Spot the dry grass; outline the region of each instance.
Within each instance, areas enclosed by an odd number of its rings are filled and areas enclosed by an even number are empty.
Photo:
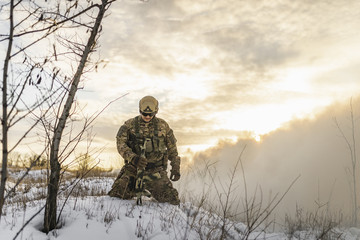
[[[285,218],[285,223],[284,230],[289,240],[290,239],[296,239],[303,240],[311,238],[325,240],[338,240],[344,239],[343,233],[338,229],[343,221],[343,217],[341,213],[337,214],[332,214],[326,209],[319,207],[313,212],[304,211],[303,209],[297,206],[295,216],[293,217],[287,215]]]

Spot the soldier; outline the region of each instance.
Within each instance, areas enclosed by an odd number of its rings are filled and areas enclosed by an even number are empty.
[[[178,181],[180,177],[180,158],[178,154],[174,133],[165,120],[156,117],[158,110],[158,102],[153,96],[145,96],[139,102],[139,107],[140,115],[134,118],[127,120],[120,128],[116,137],[118,151],[123,158],[125,163],[108,194],[112,197],[117,197],[123,199],[131,199],[136,196],[135,185],[137,181],[139,171],[143,171],[145,189],[149,191],[154,198],[159,202],[167,202],[177,206],[180,202],[177,191],[172,185],[170,181]],[[170,162],[171,168],[170,180],[167,174],[168,159]]]

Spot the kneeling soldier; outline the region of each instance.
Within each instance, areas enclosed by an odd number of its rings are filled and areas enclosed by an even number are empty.
[[[108,194],[113,197],[117,197],[123,199],[131,199],[136,196],[138,197],[138,204],[141,203],[141,195],[146,195],[147,192],[159,202],[167,202],[176,205],[180,203],[177,190],[172,185],[171,181],[177,181],[180,177],[180,158],[178,154],[174,133],[165,120],[156,117],[158,110],[158,102],[153,96],[144,96],[139,103],[139,110],[141,115],[126,121],[120,128],[116,137],[118,151],[123,158],[125,163]],[[170,161],[171,169],[170,180],[167,174],[167,169],[168,161]]]

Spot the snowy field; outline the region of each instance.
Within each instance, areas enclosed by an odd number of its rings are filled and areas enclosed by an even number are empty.
[[[63,240],[82,239],[91,240],[120,239],[124,240],[131,239],[152,239],[156,240],[175,239],[270,239],[278,240],[294,239],[336,239],[353,240],[360,239],[360,230],[354,228],[348,229],[333,229],[324,236],[324,231],[302,231],[292,232],[266,233],[262,231],[253,231],[249,233],[245,224],[220,217],[214,213],[195,206],[191,202],[183,203],[179,206],[158,203],[151,199],[145,199],[143,206],[137,206],[134,200],[129,201],[112,198],[106,195],[113,182],[114,177],[100,177],[86,178],[80,181],[75,178],[68,178],[62,186],[58,204],[58,211],[61,215],[59,221],[61,227],[51,232],[47,235],[41,231],[43,219],[43,207],[45,203],[44,197],[45,195],[44,172],[39,170],[32,172],[25,182],[20,187],[18,192],[10,198],[4,209],[4,214],[0,223],[0,240],[15,239],[28,239],[41,240],[56,239]],[[21,172],[11,174],[10,179],[15,179]],[[19,230],[25,225],[24,231]],[[33,219],[26,225],[31,217]],[[14,183],[9,182],[9,186]]]
[[[108,239],[204,239],[220,239],[220,229],[212,229],[216,224],[221,223],[221,219],[215,219],[205,212],[201,213],[202,216],[198,216],[198,222],[192,222],[195,220],[190,205],[184,204],[179,207],[175,207],[168,204],[160,204],[148,201],[144,201],[143,206],[136,206],[134,201],[125,201],[104,196],[102,197],[88,197],[69,200],[64,209],[60,220],[62,228],[51,232],[48,236],[40,231],[42,224],[42,214],[39,214],[25,229],[19,236],[18,239],[57,239],[65,240],[72,239],[85,239],[89,240]],[[25,209],[18,209],[8,208],[8,214],[2,219],[1,228],[0,239],[12,239],[27,220],[43,206],[44,201],[36,201]],[[239,234],[245,227],[242,223],[233,224],[230,234],[234,237],[230,239],[239,239]],[[280,236],[278,239],[286,239]]]

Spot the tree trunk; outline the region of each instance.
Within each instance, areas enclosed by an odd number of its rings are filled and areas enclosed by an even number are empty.
[[[60,176],[60,172],[61,168],[58,157],[61,140],[63,131],[66,125],[66,122],[69,116],[70,112],[78,87],[84,69],[88,58],[91,52],[96,44],[96,37],[98,34],[101,23],[109,1],[107,0],[102,0],[102,4],[98,5],[99,11],[86,46],[85,47],[80,61],[76,72],[73,78],[71,86],[62,112],[57,125],[55,129],[50,151],[50,166],[51,170],[50,177],[48,185],[48,193],[46,203],[44,219],[44,232],[48,233],[50,231],[57,227],[57,198]]]
[[[7,51],[6,56],[4,62],[3,76],[2,99],[2,122],[1,120],[2,128],[2,168],[1,173],[0,196],[0,218],[1,220],[3,206],[4,204],[5,190],[7,178],[8,172],[7,174],[8,152],[8,116],[7,89],[7,85],[8,71],[11,51],[12,49],[13,38],[14,24],[13,14],[14,6],[14,0],[10,0],[10,26],[9,39]]]

